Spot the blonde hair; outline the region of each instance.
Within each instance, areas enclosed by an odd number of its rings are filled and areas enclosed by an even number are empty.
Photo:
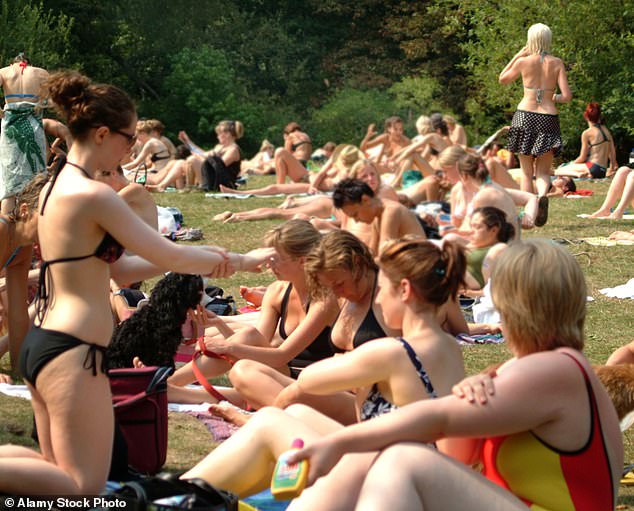
[[[434,132],[430,117],[422,115],[417,120],[415,125],[418,133],[422,135]]]
[[[390,281],[393,286],[398,286],[403,279],[408,279],[417,296],[425,302],[437,307],[442,305],[457,294],[459,288],[464,285],[463,277],[467,268],[466,256],[462,247],[456,242],[445,241],[440,245],[420,237],[409,236],[401,239],[388,241],[382,249],[379,258],[380,268]]]
[[[157,119],[150,119],[146,121],[146,122],[149,127],[151,131],[155,131],[161,135],[162,135],[165,128],[164,124],[159,120]]]
[[[443,114],[443,119],[446,123],[447,124],[453,127],[454,126],[458,123],[457,122],[455,118],[453,116],[445,114],[444,116]]]
[[[138,120],[136,126],[136,131],[139,132],[143,133],[150,134],[152,130],[152,127],[149,121],[145,120]]]
[[[320,241],[308,255],[304,264],[310,295],[317,300],[329,294],[331,290],[322,286],[318,278],[320,274],[327,271],[344,270],[351,273],[356,282],[369,271],[377,272],[378,268],[367,246],[351,233],[344,230],[337,230],[325,234]]]
[[[493,301],[501,316],[506,339],[521,355],[563,347],[570,347],[577,350],[583,350],[587,294],[584,276],[574,257],[566,250],[545,239],[532,239],[513,243],[497,258],[491,279]]]
[[[219,122],[215,129],[216,133],[222,131],[226,131],[230,133],[236,141],[243,136],[244,130],[243,124],[239,121],[228,120],[224,120]]]
[[[374,161],[364,158],[357,161],[351,168],[349,172],[347,177],[353,179],[359,179],[359,176],[365,168],[370,167],[374,169],[379,177],[380,173]]]
[[[550,29],[546,24],[538,23],[531,26],[528,30],[527,47],[530,54],[539,54],[543,52],[546,53],[550,52],[552,39],[552,33]]]
[[[465,149],[458,145],[453,145],[448,147],[441,152],[438,157],[438,163],[442,166],[452,166],[467,154]]]
[[[259,151],[260,152],[268,151],[270,148],[270,150],[274,150],[275,148],[273,144],[267,139],[264,139],[261,144]]]
[[[293,258],[297,258],[305,256],[318,244],[321,237],[319,232],[309,221],[300,219],[293,219],[279,225],[270,230],[265,234],[264,241],[266,246],[281,250]]]

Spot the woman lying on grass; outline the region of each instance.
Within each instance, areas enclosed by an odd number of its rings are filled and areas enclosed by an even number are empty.
[[[301,391],[318,395],[328,395],[343,390],[357,388],[356,402],[359,420],[369,420],[418,400],[428,401],[449,393],[451,388],[464,374],[461,352],[455,341],[443,331],[436,319],[436,309],[453,295],[461,284],[465,268],[465,256],[455,244],[447,243],[441,248],[425,240],[412,238],[390,242],[381,253],[376,302],[381,304],[389,327],[402,330],[403,337],[386,337],[368,342],[349,353],[316,363],[303,370],[297,382]],[[310,442],[330,433],[344,429],[341,424],[304,405],[294,405],[285,411],[275,408],[266,408],[259,412],[236,433],[190,471],[183,475],[184,479],[201,477],[213,485],[246,495],[260,491],[269,485],[274,461],[298,437]],[[344,457],[328,490],[312,495],[320,503],[310,502],[309,509],[326,509],[335,504],[346,510],[354,504],[364,474],[372,463],[374,454]],[[444,448],[442,440],[438,448]]]
[[[514,357],[502,366],[492,378],[482,375],[467,379],[453,390],[455,395],[436,400],[420,401],[372,422],[352,426],[312,442],[293,456],[293,460],[310,459],[309,485],[327,473],[326,482],[334,477],[339,459],[352,453],[381,451],[365,479],[356,510],[406,510],[463,509],[477,510],[576,509],[608,510],[614,507],[623,460],[623,446],[617,416],[608,396],[582,352],[587,293],[583,273],[573,257],[564,249],[544,240],[531,240],[511,245],[499,258],[492,276],[493,298],[502,318],[505,337]],[[483,475],[445,456],[425,443],[453,437],[471,438],[470,448],[462,453],[462,459],[480,460],[484,468]]]

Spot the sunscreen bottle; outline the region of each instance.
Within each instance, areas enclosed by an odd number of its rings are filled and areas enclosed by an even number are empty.
[[[288,464],[286,460],[290,454],[302,448],[304,444],[303,440],[299,439],[295,439],[292,443],[290,450],[283,453],[279,457],[274,470],[271,482],[271,492],[276,500],[289,500],[295,498],[300,495],[306,485],[308,473],[308,462],[304,460],[294,464]]]

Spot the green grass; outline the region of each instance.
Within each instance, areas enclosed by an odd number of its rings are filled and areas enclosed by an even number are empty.
[[[587,279],[589,293],[596,300],[589,303],[586,327],[586,354],[593,363],[604,363],[614,349],[634,340],[634,301],[605,298],[598,289],[622,284],[634,276],[634,269],[631,263],[634,247],[625,246],[611,247],[596,247],[581,243],[567,246],[581,264]],[[169,193],[154,196],[160,205],[177,207],[183,212],[186,226],[201,228],[206,236],[202,243],[224,246],[234,251],[244,251],[259,246],[266,230],[280,222],[276,221],[245,222],[234,224],[224,224],[212,221],[214,215],[226,210],[239,211],[260,207],[275,206],[282,202],[280,198],[238,200],[205,198],[203,194],[194,192],[185,194]],[[577,213],[589,213],[599,208],[609,183],[579,181],[577,186],[594,190],[596,194],[591,198],[575,200],[557,199],[551,201],[549,223],[543,228],[525,232],[525,237],[535,236],[573,240],[593,236],[607,236],[611,231],[632,229],[634,222],[628,221],[594,220],[576,218]],[[171,470],[182,470],[191,466],[213,448],[211,437],[199,422],[183,414],[170,414],[169,450],[167,468]],[[0,443],[11,442],[26,445],[33,445],[29,437],[31,429],[31,414],[28,402],[0,395]],[[509,353],[505,346],[477,346],[464,349],[467,372],[472,373],[508,357]],[[239,306],[245,305],[238,293],[240,285],[266,285],[274,279],[269,273],[259,274],[241,273],[215,283],[234,296]],[[634,462],[634,435],[628,431],[624,437],[626,462]],[[634,505],[634,492],[622,487],[620,503]],[[250,178],[248,189],[273,182],[271,177]],[[8,370],[8,361],[6,357],[0,362],[0,369]],[[154,281],[145,284],[148,290]]]

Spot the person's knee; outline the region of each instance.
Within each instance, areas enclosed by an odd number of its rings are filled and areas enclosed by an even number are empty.
[[[251,384],[251,382],[258,380],[258,367],[262,364],[246,359],[241,359],[234,364],[228,375],[230,380],[233,385],[239,392],[243,389]]]
[[[314,416],[315,410],[309,406],[299,403],[293,404],[287,407],[284,411],[286,414],[301,420],[302,418]]]
[[[290,154],[288,150],[282,147],[275,149],[274,157],[277,158],[279,158],[284,156]]]

